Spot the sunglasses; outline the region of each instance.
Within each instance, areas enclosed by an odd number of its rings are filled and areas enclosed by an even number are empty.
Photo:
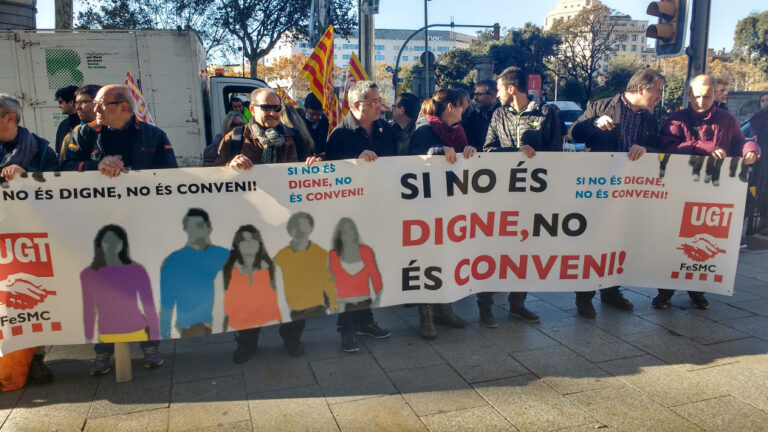
[[[279,112],[282,110],[282,106],[278,104],[277,105],[265,104],[260,104],[258,105],[257,105],[261,110],[266,112],[270,111]]]

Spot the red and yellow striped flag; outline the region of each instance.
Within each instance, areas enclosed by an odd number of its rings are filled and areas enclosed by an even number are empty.
[[[142,94],[129,70],[128,69],[125,80],[125,84],[129,89],[134,100],[134,111],[138,119],[148,124],[155,125],[149,109],[148,105],[144,99]]]
[[[365,80],[369,80],[369,79],[359,59],[353,51],[349,63],[345,86],[344,98],[342,110],[342,115],[346,115],[349,111],[348,94],[349,88],[356,82]]]
[[[331,24],[321,38],[307,62],[299,74],[308,80],[311,90],[322,104],[325,114],[329,121],[329,134],[341,120],[338,101],[333,84],[333,79],[332,75],[334,66],[333,54],[334,54],[333,44],[334,38],[333,27]]]
[[[286,103],[291,106],[298,109],[298,105],[283,88],[279,85],[277,85],[277,89],[276,89],[281,101]]]

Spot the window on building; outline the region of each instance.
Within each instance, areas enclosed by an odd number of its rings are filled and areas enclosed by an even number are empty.
[[[309,44],[305,42],[300,42],[299,44],[299,48],[308,48],[309,46]]]
[[[422,46],[414,46],[413,49],[413,51],[422,52],[424,51],[424,47]]]
[[[343,44],[342,48],[345,49],[359,49],[358,44]]]
[[[375,50],[376,50],[380,51],[385,49],[385,46],[383,45],[374,45]]]
[[[622,44],[621,46],[621,50],[624,51],[626,51],[626,45]]]
[[[633,43],[635,41],[637,41],[637,35],[632,35],[632,39]]]
[[[615,45],[614,46],[614,51],[618,51],[619,49],[619,45],[617,44]]]
[[[345,60],[348,60],[352,57],[348,54],[344,54],[342,58]]]
[[[402,56],[401,59],[401,61],[408,61],[408,56]]]
[[[647,61],[647,56],[641,56],[641,60],[644,62]]]
[[[450,47],[444,46],[438,46],[437,48],[437,52],[446,52],[450,50]]]
[[[631,50],[632,52],[636,52],[636,45],[631,45]]]
[[[383,55],[375,55],[375,60],[380,61],[381,61],[385,60],[385,56]]]

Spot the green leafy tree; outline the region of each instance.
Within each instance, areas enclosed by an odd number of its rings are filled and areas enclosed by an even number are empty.
[[[471,90],[468,78],[474,67],[473,60],[474,55],[469,49],[453,49],[441,55],[436,66],[436,83],[438,88],[462,88]]]
[[[645,67],[644,63],[635,57],[619,56],[612,58],[608,65],[608,72],[604,84],[598,88],[599,97],[608,97],[624,91],[628,82],[634,73]]]
[[[734,36],[734,47],[736,52],[746,61],[759,66],[764,73],[768,73],[768,11],[764,11],[760,13],[754,12],[737,23]]]
[[[574,99],[584,105],[590,100],[598,79],[603,75],[601,62],[613,52],[613,43],[610,39],[617,22],[614,18],[616,11],[612,10],[600,3],[595,3],[592,7],[581,9],[572,19],[565,21],[557,20],[551,30],[557,33],[561,41],[557,55],[552,58],[549,66],[557,75],[570,81],[582,82],[584,98]]]
[[[546,71],[545,59],[554,55],[561,41],[557,34],[553,32],[544,32],[542,28],[530,23],[526,23],[523,28],[510,30],[499,42],[491,44],[488,53],[495,61],[494,71],[498,74],[508,67],[513,65],[525,68],[529,73],[542,74]]]

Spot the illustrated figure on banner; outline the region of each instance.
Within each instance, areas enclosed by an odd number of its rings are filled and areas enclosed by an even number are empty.
[[[236,232],[232,243],[232,247],[223,270],[225,284],[224,309],[227,319],[224,326],[224,332],[228,327],[238,330],[243,330],[263,326],[271,322],[280,322],[282,319],[278,304],[278,298],[274,281],[274,265],[266,249],[260,231],[252,225],[243,225]]]
[[[340,219],[334,230],[332,240],[332,249],[329,253],[329,265],[335,281],[338,300],[341,309],[345,312],[363,310],[379,306],[383,286],[381,274],[378,268],[373,250],[369,246],[362,244],[357,227],[352,219],[345,217]]]
[[[208,213],[201,208],[190,208],[183,219],[183,229],[187,235],[187,241],[184,247],[170,254],[164,261],[161,268],[160,289],[161,299],[160,325],[162,337],[169,338],[171,334],[172,312],[176,308],[176,327],[182,337],[198,336],[211,334],[212,330],[214,297],[215,297],[214,281],[227,259],[229,252],[225,247],[213,245],[211,239],[212,227]]]
[[[83,296],[83,317],[86,341],[92,341],[94,337],[94,325],[98,317],[98,340],[103,343],[159,340],[158,317],[153,300],[150,278],[143,266],[132,261],[129,255],[129,248],[127,235],[124,229],[117,225],[107,225],[99,230],[94,240],[94,256],[91,265],[80,273]]]

